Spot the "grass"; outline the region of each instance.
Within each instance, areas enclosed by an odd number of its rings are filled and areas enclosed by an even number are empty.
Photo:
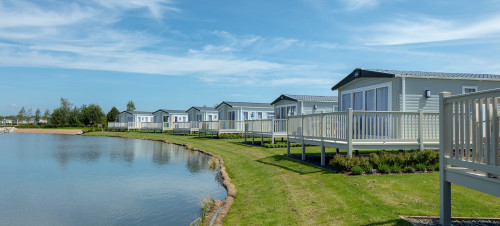
[[[226,168],[238,192],[236,199],[225,221],[226,225],[408,225],[405,221],[399,219],[398,215],[439,215],[439,173],[431,173],[352,176],[339,174],[285,157],[286,148],[265,148],[242,143],[244,139],[216,139],[149,133],[125,132],[92,132],[84,135],[105,136],[119,136],[129,138],[166,140],[188,144],[221,156],[225,161]],[[482,193],[456,185],[452,185],[452,216],[461,217],[500,217],[500,198]],[[320,154],[320,147],[307,147],[307,153]],[[301,147],[291,148],[292,155],[301,153]],[[335,149],[327,148],[327,154],[335,154]]]

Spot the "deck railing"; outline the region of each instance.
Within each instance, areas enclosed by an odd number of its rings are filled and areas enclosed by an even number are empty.
[[[442,93],[440,97],[440,202],[440,223],[446,225],[450,225],[451,211],[451,188],[450,183],[454,183],[500,197],[500,161],[499,148],[500,134],[499,130],[500,124],[499,114],[500,89],[495,89],[475,93],[453,96],[448,93]]]
[[[243,125],[244,121],[230,120],[221,120],[217,121],[201,121],[200,131],[206,131],[224,133],[229,133],[233,132],[235,133],[239,133],[243,132],[244,127]]]
[[[123,122],[108,122],[108,129],[127,129],[127,123]]]
[[[270,135],[275,134],[286,134],[287,130],[287,119],[264,119],[262,120],[246,120],[245,123],[245,132],[253,134],[266,134]]]
[[[409,112],[369,111],[352,111],[350,108],[349,111],[295,116],[291,116],[288,121],[288,137],[297,140],[315,140],[323,142],[344,142],[352,147],[353,143],[360,142],[408,142],[419,143],[422,150],[425,142],[437,142],[439,138],[438,127],[439,113]]]
[[[162,130],[162,123],[156,122],[142,122],[141,125],[140,129],[153,130]]]
[[[199,129],[201,125],[202,124],[198,121],[193,121],[189,122],[174,122],[173,124],[173,128],[176,130],[182,130]]]

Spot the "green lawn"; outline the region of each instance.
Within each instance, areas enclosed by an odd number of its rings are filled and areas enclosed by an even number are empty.
[[[236,199],[225,222],[228,225],[330,225],[405,225],[404,221],[399,220],[398,215],[439,215],[439,173],[388,175],[351,176],[335,173],[298,161],[292,160],[283,156],[286,152],[286,148],[265,148],[244,144],[242,139],[232,139],[226,140],[162,134],[158,133],[118,132],[92,132],[84,135],[117,136],[131,138],[168,140],[173,142],[184,143],[205,150],[223,157],[229,174],[238,191]],[[471,217],[500,217],[500,198],[482,193],[459,186],[452,185],[452,216]],[[307,152],[319,154],[321,150],[317,147],[307,147]],[[292,154],[301,154],[301,147],[292,148]],[[327,154],[335,153],[335,149],[327,149]]]

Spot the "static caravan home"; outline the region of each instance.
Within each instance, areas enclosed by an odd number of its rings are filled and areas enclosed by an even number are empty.
[[[306,114],[325,113],[334,112],[338,111],[338,100],[337,96],[322,96],[300,95],[295,95],[283,94],[270,104],[274,106],[275,118],[278,119],[285,119],[289,116]]]
[[[186,111],[188,114],[188,120],[191,121],[217,121],[218,119],[218,114],[217,110],[213,107],[197,107],[193,106]]]
[[[153,122],[153,116],[151,112],[139,111],[122,111],[124,112],[119,113],[119,122]]]
[[[247,120],[266,119],[270,119],[274,118],[274,110],[273,106],[268,103],[260,103],[238,102],[234,102],[224,101],[215,108],[218,112],[218,116],[219,120],[227,120],[240,121]]]
[[[338,90],[338,95],[340,98],[339,106],[341,111],[345,111],[350,108],[354,110],[367,111],[392,111],[415,112],[421,109],[428,112],[437,112],[439,109],[439,94],[446,91],[451,93],[451,95],[463,94],[485,90],[500,88],[500,75],[486,74],[456,73],[409,71],[371,69],[362,69],[358,68],[353,71],[333,87],[332,90]]]
[[[174,110],[160,109],[154,112],[153,113],[154,117],[154,121],[158,123],[171,122],[169,123],[176,122],[187,122],[188,120],[188,114],[183,110]]]

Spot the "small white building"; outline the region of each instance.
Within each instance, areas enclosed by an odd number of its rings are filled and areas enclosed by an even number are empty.
[[[169,122],[188,122],[188,115],[186,111],[182,110],[174,110],[160,109],[152,113],[154,116],[154,122],[160,123]]]
[[[153,115],[151,112],[139,111],[124,111],[120,113],[119,114],[119,122],[153,122]]]
[[[295,95],[283,94],[270,104],[274,106],[274,113],[276,119],[285,119],[289,116],[306,114],[327,113],[334,112],[338,111],[338,100],[337,96],[322,96],[300,95]]]
[[[274,118],[274,107],[268,103],[260,103],[238,102],[234,102],[224,101],[215,108],[217,111],[219,120],[233,120],[238,121],[247,120],[266,119],[270,119]]]
[[[488,74],[458,73],[430,72],[389,70],[371,69],[363,69],[357,68],[334,86],[333,85],[332,90],[338,90],[339,102],[340,111],[345,111],[350,108],[354,110],[417,112],[420,108],[424,111],[438,112],[439,108],[439,93],[444,92],[449,92],[453,95],[470,93],[485,90],[494,89],[500,87],[500,75]]]
[[[217,121],[218,119],[218,114],[217,110],[213,107],[196,107],[194,106],[187,110],[188,116],[188,121]]]

